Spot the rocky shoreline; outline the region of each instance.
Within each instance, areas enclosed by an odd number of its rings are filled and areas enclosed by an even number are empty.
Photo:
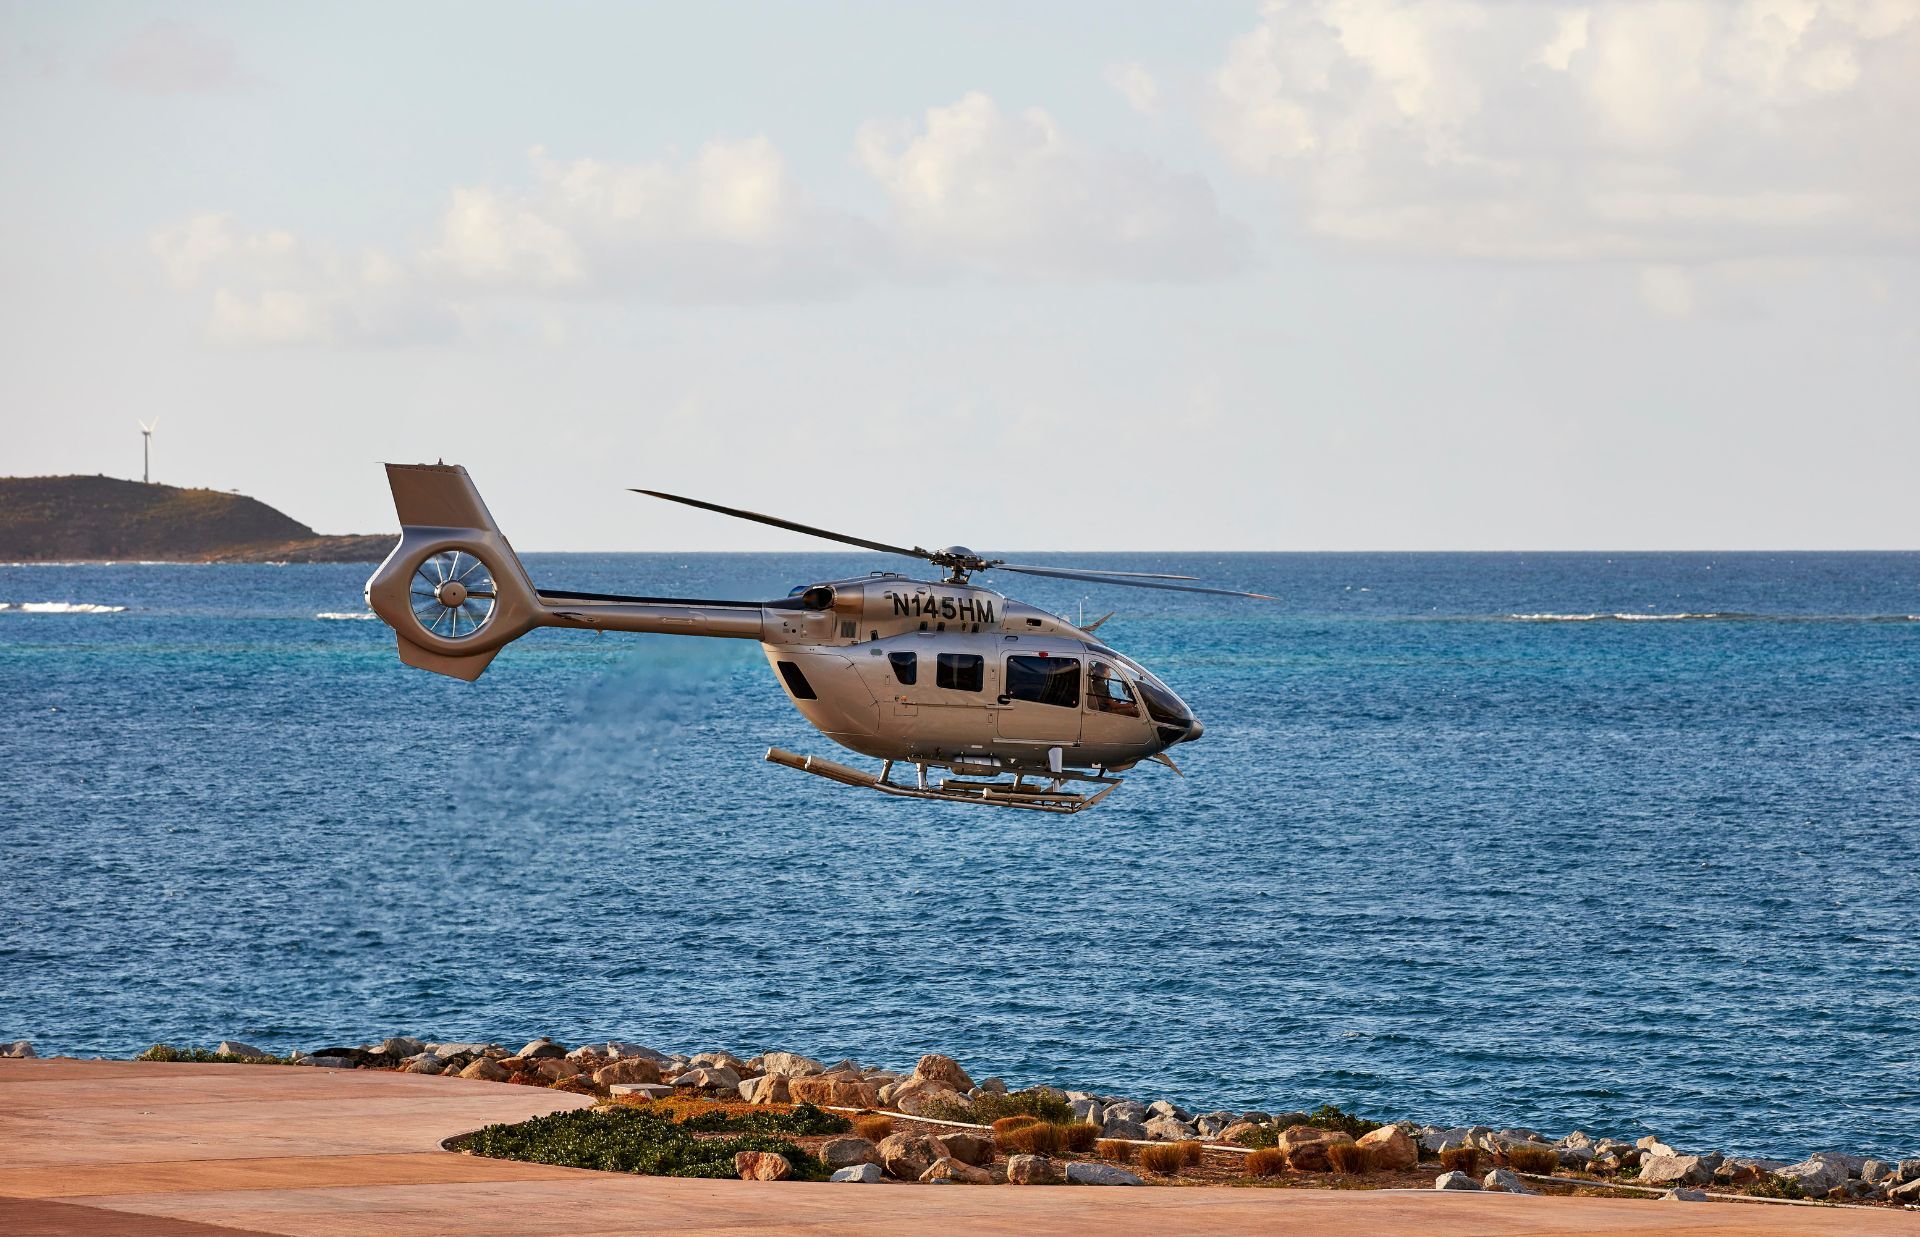
[[[1826,1150],[1792,1161],[1681,1150],[1652,1135],[1631,1142],[1575,1131],[1555,1139],[1534,1129],[1371,1122],[1326,1106],[1312,1112],[1192,1111],[1164,1098],[1149,1101],[1041,1085],[1015,1091],[997,1076],[976,1082],[952,1057],[928,1053],[908,1071],[821,1060],[782,1050],[743,1058],[731,1052],[667,1053],[639,1044],[614,1041],[572,1047],[542,1038],[514,1051],[495,1043],[431,1041],[398,1035],[373,1043],[276,1055],[239,1041],[223,1041],[212,1049],[153,1047],[138,1059],[282,1064],[312,1068],[390,1070],[550,1088],[632,1102],[690,1097],[745,1105],[807,1104],[826,1109],[896,1113],[929,1124],[988,1125],[1005,1113],[1042,1111],[1101,1140],[1100,1147],[1202,1144],[1217,1151],[1247,1152],[1250,1176],[1285,1173],[1404,1174],[1434,1167],[1433,1188],[1529,1191],[1545,1180],[1662,1191],[1671,1199],[1704,1199],[1707,1187],[1762,1197],[1896,1205],[1920,1210],[1920,1157],[1893,1161]],[[1142,1178],[1116,1165],[1078,1161],[1055,1166],[1044,1156],[1014,1156],[992,1179],[1026,1183],[1136,1184]],[[895,1173],[877,1149],[859,1163],[835,1165],[834,1180],[867,1181]],[[985,1170],[926,1142],[932,1134],[919,1133],[916,1152],[951,1161],[940,1180],[970,1180]],[[29,1041],[0,1044],[0,1057],[36,1056]],[[768,1160],[756,1159],[741,1167],[742,1175],[779,1175]]]

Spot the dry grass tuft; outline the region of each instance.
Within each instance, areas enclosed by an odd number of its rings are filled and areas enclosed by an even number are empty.
[[[1472,1177],[1481,1177],[1480,1166],[1483,1152],[1478,1148],[1465,1146],[1447,1149],[1440,1153],[1440,1164],[1444,1171],[1461,1171]]]
[[[1119,1163],[1130,1163],[1134,1159],[1135,1149],[1134,1145],[1126,1140],[1114,1139],[1101,1139],[1096,1142],[1094,1150],[1099,1158]]]
[[[1506,1164],[1516,1172],[1551,1176],[1559,1167],[1558,1155],[1552,1149],[1535,1147],[1508,1147],[1505,1153]]]
[[[1067,1127],[1044,1122],[1036,1122],[1020,1125],[996,1135],[995,1141],[998,1147],[1009,1154],[1018,1153],[1057,1156],[1064,1154],[1068,1146]]]
[[[1255,1150],[1246,1157],[1245,1175],[1257,1177],[1267,1177],[1279,1175],[1288,1168],[1286,1153],[1276,1147]]]
[[[1094,1124],[1083,1122],[1074,1122],[1059,1126],[1063,1133],[1063,1138],[1068,1149],[1074,1152],[1084,1153],[1090,1151],[1099,1139],[1101,1128]]]
[[[1181,1144],[1146,1145],[1139,1148],[1139,1164],[1145,1171],[1162,1175],[1177,1175],[1187,1160]]]
[[[996,1138],[1004,1132],[1022,1127],[1041,1123],[1040,1118],[1025,1114],[1018,1114],[999,1118],[991,1123],[991,1129]]]
[[[878,1143],[894,1132],[894,1124],[891,1118],[883,1115],[869,1115],[855,1119],[852,1125],[852,1132],[857,1136]]]
[[[1198,1140],[1186,1140],[1177,1144],[1181,1152],[1183,1166],[1198,1166],[1202,1161],[1204,1154],[1204,1143]]]
[[[1329,1163],[1333,1171],[1346,1174],[1364,1174],[1372,1170],[1374,1158],[1372,1149],[1349,1143],[1328,1146],[1326,1150]]]

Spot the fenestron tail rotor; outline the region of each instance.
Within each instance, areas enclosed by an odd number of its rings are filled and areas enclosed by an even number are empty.
[[[921,559],[946,569],[949,583],[964,584],[971,574],[997,569],[1023,574],[1075,580],[1094,583],[1273,600],[1269,595],[1193,584],[1167,583],[1194,580],[1192,576],[1155,573],[1073,568],[1058,568],[1008,564],[1005,560],[986,558],[960,545],[932,551],[917,546],[909,548],[845,534],[776,517],[655,490],[633,488],[633,492],[721,514],[879,552]]]
[[[409,585],[409,605],[416,621],[425,632],[451,641],[472,638],[491,617],[496,599],[496,587],[491,569],[481,558],[467,551],[453,550],[430,555],[417,566]]]

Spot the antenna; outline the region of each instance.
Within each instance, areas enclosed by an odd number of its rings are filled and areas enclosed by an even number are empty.
[[[143,422],[138,422],[143,436],[143,484],[150,484],[150,448],[152,435],[157,426],[157,418],[150,424]]]

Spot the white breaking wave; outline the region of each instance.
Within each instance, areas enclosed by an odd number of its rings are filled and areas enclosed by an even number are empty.
[[[1637,621],[1671,621],[1706,620],[1735,617],[1726,613],[1603,613],[1561,614],[1557,613],[1511,614],[1507,618],[1517,621],[1548,622]]]
[[[321,612],[314,615],[317,620],[373,620],[377,616],[370,612]]]
[[[12,610],[25,613],[70,614],[94,614],[117,613],[127,610],[126,606],[68,602],[40,602],[12,603],[0,602],[0,611]]]

